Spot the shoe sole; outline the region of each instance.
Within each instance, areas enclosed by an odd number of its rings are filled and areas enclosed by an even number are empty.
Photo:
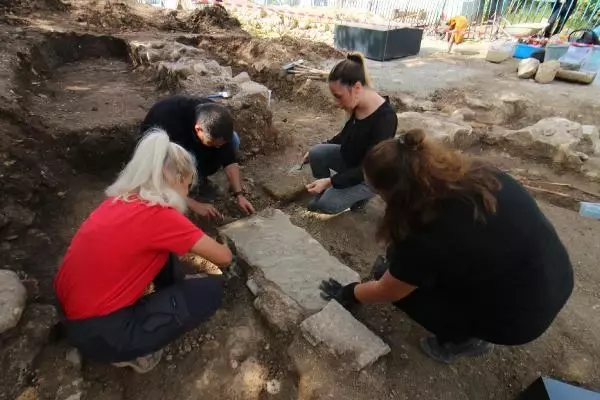
[[[460,355],[455,356],[450,360],[439,357],[432,351],[426,338],[420,339],[420,346],[422,350],[427,356],[436,361],[446,364],[452,364],[458,359],[464,357],[478,357],[486,354],[492,351],[494,347],[490,342],[487,347],[476,350],[469,353],[465,353]]]
[[[112,365],[118,368],[130,367],[131,368],[137,373],[142,374],[144,374],[151,371],[152,370],[158,365],[162,358],[162,350],[159,350],[160,354],[156,357],[156,361],[147,368],[143,369],[138,364],[128,361],[120,362],[116,363],[112,363]]]

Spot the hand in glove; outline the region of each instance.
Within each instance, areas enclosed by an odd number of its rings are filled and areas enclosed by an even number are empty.
[[[344,286],[331,277],[329,280],[323,280],[318,288],[321,290],[320,296],[325,300],[335,300],[345,308],[350,309],[360,304],[354,294],[354,289],[358,282],[354,282]]]

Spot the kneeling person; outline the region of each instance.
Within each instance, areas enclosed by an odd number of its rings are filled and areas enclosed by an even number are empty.
[[[142,124],[142,132],[154,127],[162,128],[168,133],[170,140],[182,146],[195,157],[197,170],[199,176],[200,190],[207,189],[209,185],[208,177],[217,172],[220,168],[224,168],[233,194],[240,208],[246,213],[254,213],[254,208],[244,195],[241,184],[240,171],[236,158],[236,153],[240,143],[238,135],[233,131],[233,119],[228,109],[224,106],[204,98],[180,95],[175,95],[159,101],[150,109]],[[220,215],[212,205],[204,203],[188,198],[188,207],[203,217],[216,217]]]
[[[114,363],[118,366],[130,366],[139,372],[148,372],[159,361],[162,348],[213,315],[221,305],[222,287],[221,277],[213,277],[186,279],[176,255],[192,252],[223,268],[231,263],[232,255],[228,247],[217,242],[205,234],[183,215],[189,188],[196,176],[193,157],[180,146],[170,141],[165,131],[155,129],[140,141],[131,160],[106,192],[108,197],[82,224],[71,243],[55,279],[54,286],[64,318],[65,333],[70,344],[78,349],[84,357],[100,362]]]

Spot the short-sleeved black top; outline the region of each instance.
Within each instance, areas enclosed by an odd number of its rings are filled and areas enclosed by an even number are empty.
[[[432,221],[414,229],[403,242],[391,244],[388,248],[389,271],[392,276],[417,287],[433,290],[466,311],[470,310],[500,320],[523,320],[534,316],[541,318],[553,318],[569,297],[573,287],[573,273],[568,254],[554,228],[541,211],[535,201],[525,189],[509,175],[498,172],[497,177],[503,187],[496,193],[497,203],[497,213],[487,216],[485,221],[474,219],[474,205],[464,199],[450,198],[440,201],[436,216]]]
[[[151,107],[141,126],[141,133],[153,127],[159,127],[165,130],[172,141],[180,145],[195,156],[199,173],[204,176],[209,175],[206,171],[212,169],[213,165],[227,166],[236,162],[235,149],[231,143],[227,143],[218,148],[206,146],[198,139],[195,131],[196,115],[196,105],[212,102],[208,99],[182,95],[174,95],[159,101]]]

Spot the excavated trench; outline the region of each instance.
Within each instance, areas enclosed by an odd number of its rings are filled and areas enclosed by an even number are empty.
[[[81,222],[103,198],[103,190],[130,155],[135,144],[139,123],[148,108],[161,94],[146,70],[134,68],[126,41],[117,37],[52,33],[20,55],[16,73],[18,86],[14,88],[20,101],[14,111],[1,110],[0,125],[10,129],[12,142],[0,141],[0,156],[7,150],[6,166],[14,155],[18,160],[6,174],[11,184],[3,188],[2,199],[26,199],[1,211],[0,242],[2,246],[0,261],[4,267],[18,271],[26,283],[31,303],[54,304],[52,281],[66,247]],[[161,366],[163,374],[171,374],[176,365],[182,366],[175,382],[197,380],[192,375],[201,373],[214,375],[201,389],[202,394],[213,393],[213,399],[228,391],[239,370],[230,366],[249,357],[261,368],[260,388],[268,378],[277,378],[286,388],[280,395],[290,398],[296,397],[298,376],[289,366],[289,360],[282,356],[289,340],[275,337],[252,310],[252,298],[245,287],[244,278],[235,278],[228,283],[222,311],[210,321],[168,348],[169,362]],[[13,369],[9,370],[5,385],[0,385],[0,393],[15,399],[27,383],[42,379],[40,385],[51,393],[60,385],[51,370],[64,367],[65,343],[56,342],[49,345],[36,360],[37,372],[33,374],[33,365],[13,376]],[[112,378],[125,398],[131,386],[149,395],[161,393],[196,393],[200,388],[166,388],[159,382],[136,385],[129,373]],[[103,398],[103,369],[93,365],[84,372],[88,398]],[[0,353],[2,364],[20,365],[24,362],[11,350],[21,338],[15,337],[4,343],[7,350]],[[17,154],[15,144],[27,143],[32,143],[24,154]],[[21,163],[25,159],[29,160],[28,166]]]

